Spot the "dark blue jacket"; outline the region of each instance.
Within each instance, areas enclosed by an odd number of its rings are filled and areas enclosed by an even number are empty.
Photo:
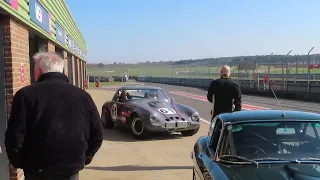
[[[84,168],[85,164],[89,164],[101,145],[103,140],[103,129],[101,120],[96,106],[90,95],[85,91],[69,83],[68,77],[61,73],[46,73],[40,77],[37,83],[25,87],[19,90],[15,95],[13,99],[12,108],[7,130],[5,136],[5,143],[8,157],[13,166],[17,168],[22,168],[25,172],[47,174],[48,176],[69,175],[75,174]]]

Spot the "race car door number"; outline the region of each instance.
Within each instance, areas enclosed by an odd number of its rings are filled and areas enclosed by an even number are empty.
[[[166,108],[162,108],[158,109],[159,112],[163,114],[176,114],[176,111],[172,109]]]

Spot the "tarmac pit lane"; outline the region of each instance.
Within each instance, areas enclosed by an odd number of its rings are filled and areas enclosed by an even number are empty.
[[[129,131],[121,127],[116,127],[110,130],[105,128],[104,133],[104,141],[99,151],[98,151],[91,164],[87,166],[84,170],[80,172],[80,176],[81,180],[165,180],[175,180],[192,179],[192,161],[190,158],[190,153],[195,141],[202,135],[206,135],[209,127],[206,123],[202,123],[199,132],[195,135],[191,137],[184,137],[179,133],[157,133],[148,138],[141,140],[137,140],[132,137]],[[104,90],[90,89],[88,90],[95,102],[99,111],[100,111],[104,102],[108,100],[113,96],[114,92]]]

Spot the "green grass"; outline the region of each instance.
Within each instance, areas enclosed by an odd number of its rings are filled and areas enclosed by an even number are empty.
[[[117,85],[121,85],[125,83],[126,82],[102,82],[100,83],[100,87],[103,86],[108,86]],[[96,87],[95,84],[95,82],[90,82],[89,84],[89,88],[92,87],[90,88],[95,87]]]
[[[210,79],[215,78],[219,76],[220,67],[180,67],[174,67],[174,68],[162,66],[154,66],[150,65],[150,67],[143,66],[138,69],[134,67],[129,68],[120,66],[116,68],[106,67],[102,68],[94,67],[88,67],[88,75],[93,76],[114,76],[127,74],[130,76],[143,76],[164,77],[187,78],[201,78],[206,79],[206,78]],[[270,74],[282,74],[282,69],[278,68],[270,67]],[[308,72],[307,68],[301,67],[298,70],[298,74],[307,74]],[[260,73],[267,73],[267,66],[261,66],[257,71]],[[296,74],[296,71],[295,67],[289,67],[289,74]],[[320,69],[311,69],[311,74],[320,73]],[[184,74],[179,74],[180,71],[182,73],[186,71],[194,73],[198,73],[196,75]],[[237,67],[232,67],[232,73],[237,73],[238,71]],[[204,75],[201,73],[209,73],[210,71],[210,75]],[[285,67],[284,72],[285,74]]]

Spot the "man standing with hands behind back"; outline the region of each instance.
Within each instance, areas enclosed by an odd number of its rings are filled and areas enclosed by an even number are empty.
[[[102,145],[103,137],[103,129],[101,120],[96,106],[89,93],[69,83],[68,77],[63,74],[64,64],[64,60],[58,55],[54,53],[38,53],[33,57],[35,62],[34,74],[36,83],[25,87],[17,91],[13,99],[11,113],[5,138],[5,143],[8,157],[12,165],[16,168],[20,168],[24,170],[25,180],[79,180],[79,173],[85,166],[91,162],[95,154]]]
[[[241,111],[242,106],[241,93],[241,92],[239,84],[231,79],[230,77],[231,73],[231,70],[229,66],[226,65],[221,68],[220,74],[221,72],[221,76],[220,79],[213,80],[210,85],[208,90],[207,97],[208,101],[212,103],[213,103],[213,95],[214,97],[214,107],[212,115],[212,119],[216,116],[222,113],[226,113],[231,112],[233,111],[233,103],[235,106],[234,112],[235,111]]]

